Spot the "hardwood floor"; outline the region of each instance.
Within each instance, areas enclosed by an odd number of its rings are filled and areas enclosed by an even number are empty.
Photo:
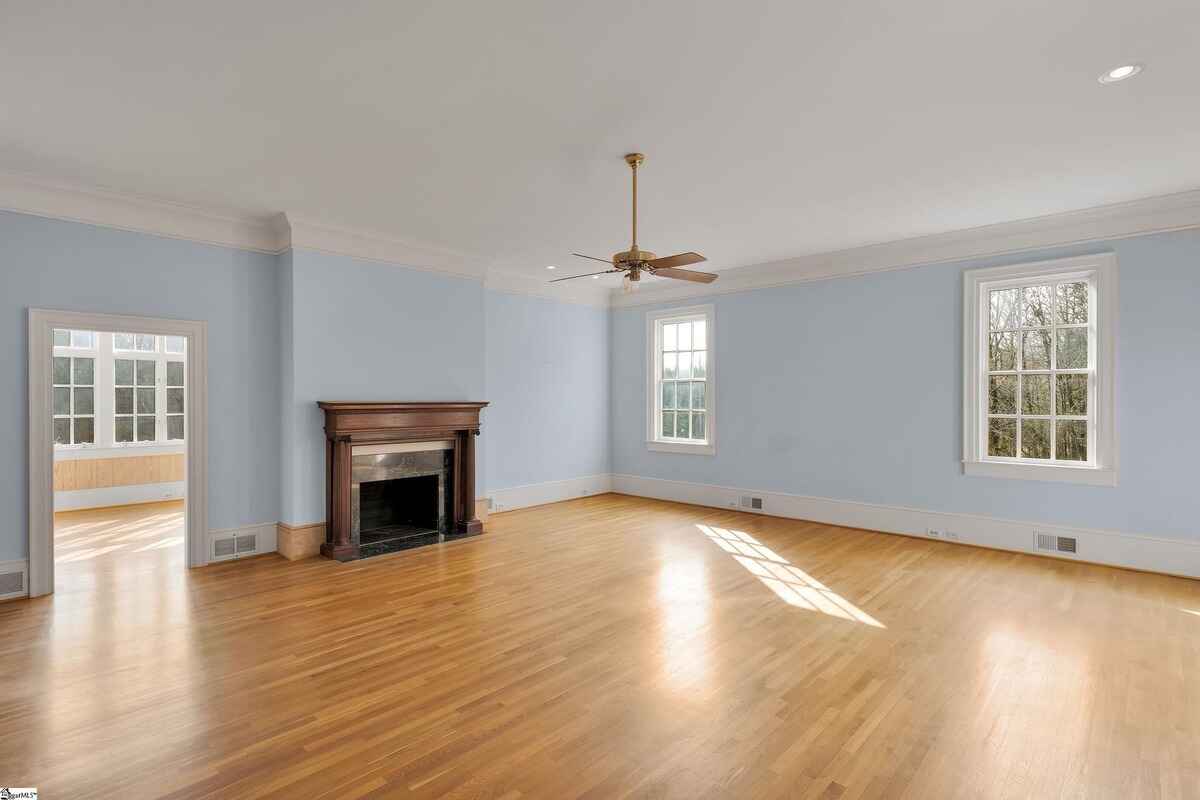
[[[347,564],[322,559],[288,562],[274,555],[179,573],[176,581],[97,582],[92,591],[0,605],[0,781],[41,788],[44,797],[223,798],[497,797],[1132,798],[1200,798],[1200,582],[779,519],[610,495],[491,516],[484,537]]]
[[[151,590],[163,594],[184,591],[185,580],[184,523],[184,500],[162,502],[97,509],[61,512],[55,513],[55,587],[60,599],[64,596],[85,593],[82,602],[89,606],[98,599],[93,593],[115,594],[121,586],[128,588],[130,581],[149,581],[153,583]]]

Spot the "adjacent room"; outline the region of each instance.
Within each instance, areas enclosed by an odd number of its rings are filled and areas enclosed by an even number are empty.
[[[61,4],[14,0],[0,18],[0,441],[0,784],[3,797],[256,798],[1109,798],[1200,799],[1200,494],[1195,489],[1200,361],[1200,6],[1163,0],[1002,5],[910,3],[349,3]]]

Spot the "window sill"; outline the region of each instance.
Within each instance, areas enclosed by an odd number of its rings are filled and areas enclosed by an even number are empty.
[[[967,461],[963,463],[964,474],[969,476],[1070,483],[1098,486],[1116,487],[1117,483],[1117,471],[1111,468],[1079,467],[1060,465],[1047,465],[985,461]]]
[[[651,440],[646,442],[647,449],[652,451],[696,455],[715,455],[715,444],[709,443],[696,443],[668,442]]]

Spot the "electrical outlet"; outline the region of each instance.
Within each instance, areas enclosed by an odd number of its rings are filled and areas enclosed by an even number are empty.
[[[945,531],[945,538],[952,540],[959,540],[959,536],[956,532],[950,531]]]
[[[941,538],[943,534],[940,530],[932,528],[928,528],[927,531],[927,535],[934,538]]]

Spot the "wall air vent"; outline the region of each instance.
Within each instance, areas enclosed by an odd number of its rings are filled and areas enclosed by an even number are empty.
[[[756,510],[762,510],[763,506],[763,501],[761,497],[745,496],[741,496],[740,501],[741,508]]]
[[[248,534],[237,536],[235,540],[235,551],[239,555],[257,551],[257,534]]]
[[[1053,552],[1074,554],[1077,553],[1077,540],[1073,537],[1062,537],[1051,534],[1039,532],[1035,532],[1035,550],[1043,552]]]
[[[15,597],[21,597],[26,594],[25,575],[24,571],[11,571],[7,572],[0,572],[0,598]]]

